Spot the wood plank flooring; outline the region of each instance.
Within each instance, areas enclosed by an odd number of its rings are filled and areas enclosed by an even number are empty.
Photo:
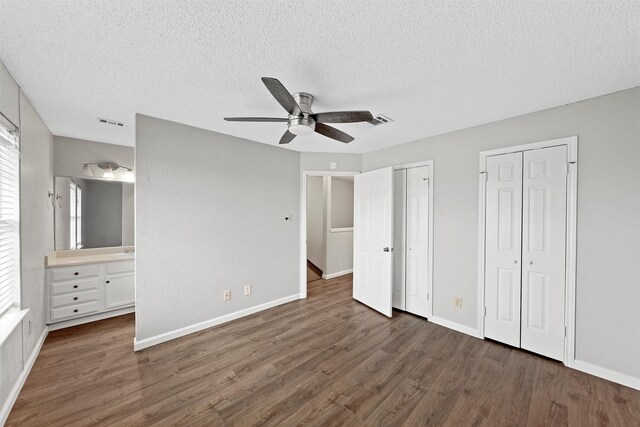
[[[49,335],[7,422],[11,426],[161,425],[288,425],[343,425],[524,426],[552,425],[591,426],[640,426],[640,392],[567,368],[559,363],[489,341],[479,340],[398,311],[390,320],[351,299],[351,275],[331,280],[318,280],[309,285],[309,299],[294,302],[138,352],[133,353],[134,317],[129,315],[53,332]]]

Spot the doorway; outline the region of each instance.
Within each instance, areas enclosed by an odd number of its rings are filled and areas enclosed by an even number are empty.
[[[480,244],[479,301],[482,308],[480,323],[483,336],[516,347],[525,349],[568,364],[573,358],[575,318],[575,255],[577,164],[577,137],[571,137],[480,153]]]
[[[300,298],[306,298],[308,285],[321,279],[334,279],[351,273],[353,269],[353,181],[358,172],[312,171],[303,171],[301,182],[301,209],[300,292]]]

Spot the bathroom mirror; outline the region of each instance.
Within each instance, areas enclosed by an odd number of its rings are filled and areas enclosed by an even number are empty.
[[[54,236],[55,250],[83,249],[134,245],[134,183],[110,181],[73,177],[65,177],[55,176],[54,181],[55,186],[54,201],[55,205],[54,214]]]

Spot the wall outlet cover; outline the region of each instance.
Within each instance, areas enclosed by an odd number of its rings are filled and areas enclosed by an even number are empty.
[[[460,297],[456,297],[454,301],[454,307],[458,308],[462,308],[462,298]]]
[[[224,300],[227,301],[231,299],[231,297],[230,290],[225,290],[224,293]]]
[[[251,293],[251,285],[248,285],[244,286],[244,295],[247,296],[245,295],[250,295]]]

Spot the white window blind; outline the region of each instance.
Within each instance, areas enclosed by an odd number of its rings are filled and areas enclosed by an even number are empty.
[[[0,316],[12,307],[18,303],[20,286],[20,242],[19,175],[19,163],[20,155],[17,134],[17,130],[0,117]]]

